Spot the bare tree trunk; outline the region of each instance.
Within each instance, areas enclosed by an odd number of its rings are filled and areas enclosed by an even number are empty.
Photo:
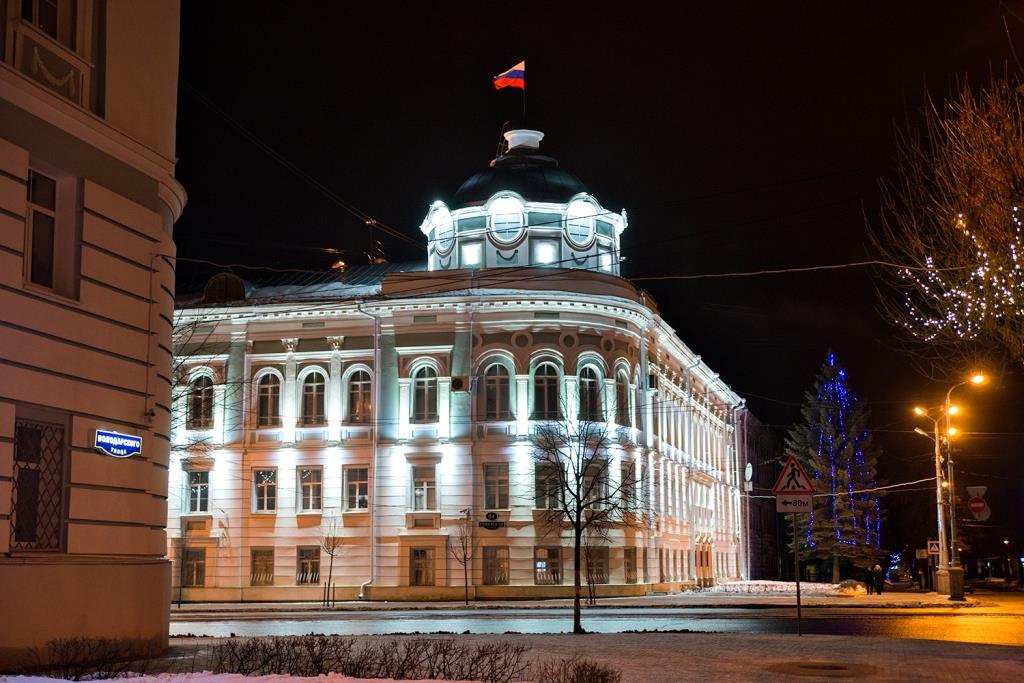
[[[468,587],[469,589],[468,578],[468,567],[469,561],[463,563],[464,575],[465,604],[467,607],[469,603],[469,594]]]
[[[840,583],[841,579],[840,564],[840,558],[838,555],[834,555],[833,558],[832,579],[832,583],[836,584]]]
[[[574,578],[573,633],[580,634],[587,632],[583,629],[581,622],[581,582],[580,571],[581,549],[581,533],[579,528],[577,528],[574,537]]]
[[[330,555],[328,579],[327,583],[328,589],[329,591],[331,583],[333,571],[333,560],[334,556],[333,551]],[[330,601],[328,597],[328,607],[330,605]],[[329,596],[330,597],[334,596]]]

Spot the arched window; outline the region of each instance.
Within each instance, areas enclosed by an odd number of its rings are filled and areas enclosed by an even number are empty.
[[[616,385],[616,422],[622,426],[627,426],[630,424],[629,417],[629,384],[627,376],[621,372],[617,374]]]
[[[325,424],[325,406],[326,380],[323,374],[318,371],[314,371],[307,374],[303,382],[302,396],[301,425],[306,426],[316,426]]]
[[[438,418],[437,403],[437,374],[435,370],[427,365],[417,370],[413,377],[413,410],[412,421],[426,423],[436,422]]]
[[[276,426],[280,425],[280,380],[276,374],[265,374],[259,379],[257,391],[257,425],[261,427]]]
[[[490,204],[491,220],[491,231],[494,238],[501,242],[509,242],[515,240],[520,234],[523,228],[523,207],[521,202],[513,197],[500,197]]]
[[[579,420],[599,421],[603,419],[601,413],[601,381],[594,367],[587,366],[582,369],[579,376]]]
[[[205,374],[194,379],[189,386],[187,425],[189,429],[199,430],[213,428],[213,420],[214,384],[212,379]]]
[[[348,386],[348,422],[353,423],[368,423],[371,419],[372,404],[371,393],[371,381],[369,373],[363,370],[357,370],[350,376]]]
[[[545,363],[537,367],[534,374],[534,419],[558,419],[560,415],[560,399],[558,370],[553,365]]]
[[[578,200],[571,203],[567,209],[566,222],[566,232],[570,241],[580,248],[589,244],[593,236],[594,228],[594,216],[596,211],[593,205],[588,202]]]
[[[508,370],[502,364],[496,363],[487,368],[484,379],[485,397],[485,404],[484,417],[488,420],[507,420],[511,419],[509,388],[510,384]]]

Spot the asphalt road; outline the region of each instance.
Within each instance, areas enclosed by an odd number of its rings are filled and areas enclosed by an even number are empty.
[[[564,608],[516,609],[346,611],[336,612],[306,611],[261,612],[256,608],[244,613],[189,612],[172,614],[171,635],[237,636],[294,635],[313,633],[352,635],[441,632],[487,634],[514,632],[528,634],[568,632],[571,628],[571,612]],[[803,633],[829,635],[852,635],[1024,646],[1024,594],[977,595],[984,600],[981,606],[966,608],[924,608],[908,609],[819,607],[803,610]],[[648,607],[587,610],[584,614],[584,628],[595,633],[620,633],[634,631],[683,631],[733,633],[794,633],[796,629],[795,608],[770,606],[755,608]]]

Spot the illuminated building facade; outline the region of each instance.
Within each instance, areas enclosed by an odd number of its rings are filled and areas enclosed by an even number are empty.
[[[572,538],[537,523],[547,505],[528,438],[537,421],[589,419],[605,423],[617,439],[609,453],[611,478],[630,476],[643,495],[640,523],[617,526],[589,555],[600,595],[637,595],[653,590],[674,590],[746,575],[740,490],[745,464],[735,426],[745,410],[740,398],[675,335],[649,296],[618,275],[619,238],[628,225],[625,213],[605,210],[576,177],[539,152],[539,131],[506,132],[507,149],[484,171],[466,181],[450,203],[434,202],[420,228],[428,239],[427,264],[415,267],[374,266],[309,282],[254,286],[225,273],[214,277],[201,297],[179,301],[174,444],[170,468],[170,553],[175,565],[174,600],[317,600],[329,578],[337,599],[433,599],[462,597],[464,572],[448,549],[455,531],[469,516],[478,548],[468,574],[477,598],[566,596],[572,592]]]
[[[170,565],[166,558],[167,464],[169,455],[171,336],[174,291],[172,225],[182,211],[186,195],[174,176],[179,7],[176,1],[139,3],[132,0],[0,0],[0,516],[0,669],[25,660],[28,652],[52,639],[78,637],[129,640],[140,649],[165,649],[167,644]]]

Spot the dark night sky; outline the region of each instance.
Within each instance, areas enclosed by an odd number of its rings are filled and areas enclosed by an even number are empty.
[[[978,82],[1011,59],[1003,16],[1020,51],[1024,36],[1024,3],[966,2],[743,4],[730,9],[653,9],[620,2],[611,10],[589,3],[572,8],[546,3],[473,3],[443,12],[438,4],[383,5],[368,14],[369,3],[185,2],[183,7],[177,174],[190,196],[175,234],[180,256],[254,265],[323,270],[336,258],[319,248],[348,249],[347,262],[358,263],[370,240],[365,226],[269,156],[208,106],[212,103],[273,150],[364,212],[422,242],[418,226],[434,198],[448,199],[466,177],[485,167],[494,154],[502,122],[519,115],[519,91],[493,91],[491,76],[527,59],[529,124],[547,133],[541,148],[579,176],[606,208],[629,210],[630,228],[623,234],[626,277],[727,272],[860,261],[870,257],[863,216],[877,217],[878,179],[892,172],[894,124],[919,111],[926,87],[940,97],[959,74]],[[867,268],[843,271],[680,282],[643,282],[678,332],[770,425],[789,425],[828,348],[833,348],[849,371],[853,390],[870,403],[883,447],[882,476],[892,483],[930,476],[930,442],[910,433],[909,405],[938,400],[943,386],[926,382],[895,351],[891,330],[876,312],[874,286]],[[1017,495],[1024,486],[1020,463],[1024,431],[1016,417],[1024,389],[1020,371],[965,399],[972,431],[992,433],[963,440],[959,479],[990,486],[995,523],[1024,527]],[[926,515],[932,491],[892,494],[887,503],[895,542],[919,543],[915,511]],[[385,239],[385,251],[392,261],[420,260],[426,250]],[[209,271],[183,262],[178,292],[195,291]]]

